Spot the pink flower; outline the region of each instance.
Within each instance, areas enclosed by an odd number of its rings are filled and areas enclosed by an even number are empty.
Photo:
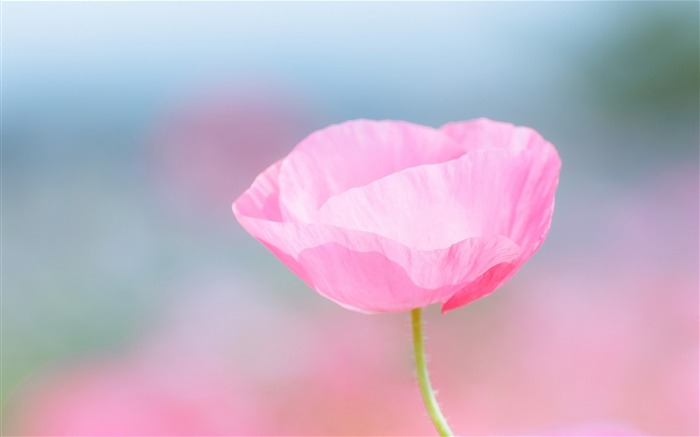
[[[488,294],[509,279],[540,246],[549,229],[561,162],[554,147],[532,129],[484,119],[449,124],[436,129],[399,121],[352,121],[317,131],[301,142],[289,155],[265,170],[233,205],[233,211],[241,224],[317,292],[345,307],[363,312],[398,312],[442,302],[444,311],[459,307]]]

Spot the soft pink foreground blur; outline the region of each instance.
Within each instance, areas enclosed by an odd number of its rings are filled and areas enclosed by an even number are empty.
[[[159,325],[130,349],[110,356],[95,357],[52,370],[34,380],[15,403],[13,418],[16,434],[38,436],[73,435],[88,436],[302,435],[430,434],[431,423],[421,414],[422,406],[413,381],[411,363],[402,346],[405,332],[396,318],[370,318],[340,310],[337,314],[321,312],[290,313],[278,304],[254,297],[261,291],[256,288],[222,284],[195,289],[173,307]],[[241,306],[247,308],[245,313],[234,311]]]
[[[296,314],[278,302],[263,299],[257,287],[223,283],[195,288],[169,310],[160,324],[128,350],[57,368],[34,381],[14,407],[15,434],[39,436],[74,435],[78,436],[311,435],[382,435],[425,436],[434,433],[414,382],[408,319],[402,315],[368,317],[328,306]],[[643,435],[654,429],[674,429],[669,419],[677,421],[679,433],[690,424],[696,387],[677,383],[691,377],[694,370],[672,349],[667,359],[650,360],[649,337],[655,335],[636,310],[628,318],[614,316],[630,304],[620,297],[604,297],[598,305],[585,304],[580,295],[561,293],[564,279],[535,276],[519,282],[523,293],[507,293],[490,306],[476,305],[477,311],[463,319],[450,315],[429,323],[431,364],[441,403],[457,432],[466,435]],[[651,390],[665,398],[664,405],[652,411],[640,393]],[[658,335],[688,336],[686,321],[680,319]],[[590,284],[608,291],[617,285],[613,276]],[[667,323],[683,314],[681,307],[669,305]],[[643,306],[654,303],[645,299],[637,304]]]
[[[333,126],[310,135],[282,160],[269,167],[232,206],[240,223],[317,292],[345,307],[363,312],[400,312],[441,302],[445,312],[489,294],[509,279],[541,245],[550,227],[561,163],[555,148],[532,129],[484,119],[472,121],[448,124],[438,129],[397,121],[355,121]]]

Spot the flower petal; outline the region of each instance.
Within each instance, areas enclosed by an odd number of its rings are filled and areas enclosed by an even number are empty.
[[[506,236],[531,254],[538,248],[549,227],[558,173],[558,157],[550,155],[547,149],[513,151],[506,149],[479,149],[468,153],[458,159],[444,163],[414,167],[387,176],[365,186],[352,189],[330,198],[319,210],[319,222],[343,228],[374,233],[395,240],[409,247],[424,250],[444,248],[464,239],[496,235]]]
[[[300,143],[285,159],[279,175],[280,205],[283,217],[288,220],[312,222],[318,208],[331,196],[368,183],[387,175],[417,165],[444,162],[464,154],[463,148],[448,136],[435,129],[406,122],[358,120],[328,127],[312,134]]]
[[[234,208],[241,224],[256,238],[268,247],[284,263],[312,288],[321,294],[346,307],[367,312],[396,312],[446,301],[456,292],[463,289],[495,265],[514,262],[520,258],[520,248],[505,237],[477,238],[464,240],[448,248],[430,251],[412,250],[401,244],[371,233],[341,229],[330,226],[288,222],[275,222],[243,215]]]
[[[513,166],[513,173],[503,175],[511,180],[509,201],[504,201],[503,206],[510,210],[511,221],[508,236],[525,250],[523,263],[540,247],[549,229],[554,205],[554,196],[558,182],[561,165],[561,161],[554,146],[543,138],[540,134],[531,128],[481,118],[475,120],[445,124],[439,129],[455,140],[466,150],[486,149],[502,149],[511,151],[520,162]]]
[[[470,239],[459,243],[450,249],[429,252],[413,251],[403,252],[403,260],[392,260],[379,251],[359,252],[334,243],[322,245],[302,251],[298,259],[309,275],[309,285],[322,295],[344,306],[369,312],[400,312],[445,301],[480,277],[495,265],[506,264],[520,256],[520,249],[507,239],[497,237],[492,239]]]

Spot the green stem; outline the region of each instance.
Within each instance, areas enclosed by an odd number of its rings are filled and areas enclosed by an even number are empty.
[[[421,314],[421,308],[416,308],[411,311],[413,330],[413,339],[417,374],[420,390],[428,413],[440,436],[445,437],[452,437],[453,434],[448,425],[447,422],[440,409],[430,382],[426,361],[422,329]]]

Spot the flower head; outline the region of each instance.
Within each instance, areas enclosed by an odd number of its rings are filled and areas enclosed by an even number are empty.
[[[398,312],[442,302],[444,311],[459,307],[490,293],[510,278],[540,246],[550,226],[561,162],[554,147],[532,129],[480,118],[472,121],[448,124],[437,129],[399,121],[356,120],[332,126],[309,135],[290,154],[261,173],[250,188],[233,203],[233,210],[241,225],[317,292],[347,308],[365,312]]]

